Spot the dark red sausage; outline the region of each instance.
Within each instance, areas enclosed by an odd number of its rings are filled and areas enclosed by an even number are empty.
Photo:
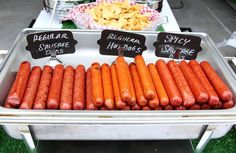
[[[134,104],[136,105],[131,106],[131,110],[140,110],[141,109],[139,105],[138,104]]]
[[[10,106],[15,108],[19,107],[23,98],[24,94],[28,81],[28,80],[30,73],[31,66],[29,62],[25,61],[20,64],[19,69],[17,73],[16,78],[11,88],[5,103],[5,106],[10,105]]]
[[[186,110],[186,107],[181,105],[182,106],[175,107],[175,110]]]
[[[73,67],[71,66],[67,66],[65,69],[64,74],[62,87],[61,94],[60,105],[60,109],[65,110],[70,110],[72,109],[72,105],[73,101],[72,102],[73,97],[73,93],[74,79],[75,71]]]
[[[46,108],[46,104],[51,82],[53,71],[52,67],[48,66],[44,66],[41,77],[37,93],[34,104],[33,109],[44,109]]]
[[[201,105],[201,109],[204,110],[209,110],[211,108],[209,104],[204,103],[204,104]]]
[[[199,104],[194,104],[191,108],[190,106],[190,110],[200,110],[201,108]]]
[[[168,67],[172,75],[179,90],[183,100],[183,106],[188,107],[190,107],[194,105],[195,101],[195,99],[189,87],[187,82],[184,77],[184,76],[180,69],[178,65],[175,61],[172,60],[168,62]]]
[[[232,99],[233,95],[232,93],[220,77],[208,62],[204,61],[200,63],[201,66],[204,72],[214,88],[222,101],[230,101]]]
[[[59,107],[60,102],[61,90],[63,80],[64,70],[64,66],[60,64],[58,65],[56,65],[54,70],[52,79],[49,92],[47,103],[47,108],[50,109],[58,109]]]
[[[20,109],[32,109],[33,105],[36,95],[38,87],[40,80],[41,72],[41,68],[38,66],[34,66],[36,67],[33,67],[30,75],[26,90],[25,91],[24,97],[20,106]]]
[[[194,73],[192,69],[190,67],[186,61],[181,61],[179,64],[181,70],[186,80],[187,81],[190,88],[195,98],[198,103],[205,103],[207,102],[209,98],[208,94],[206,90],[201,83],[198,78]]]
[[[89,110],[96,110],[98,109],[94,104],[92,96],[92,86],[91,73],[91,69],[90,67],[87,71],[86,76],[86,109]]]
[[[75,72],[74,83],[73,100],[73,109],[76,110],[81,110],[85,108],[85,82],[86,74],[85,67],[82,65],[78,65],[76,68]]]
[[[189,63],[189,64],[193,71],[200,81],[205,88],[208,93],[209,97],[208,104],[211,106],[218,105],[219,103],[219,98],[217,94],[207,78],[202,69],[199,63],[195,60],[191,60]]]
[[[164,107],[164,110],[173,110],[174,108],[172,105],[168,104],[168,105]]]
[[[161,79],[166,91],[170,101],[171,105],[175,107],[180,106],[182,103],[182,99],[178,89],[174,80],[164,60],[159,60],[156,62],[156,66]]]
[[[223,108],[225,109],[229,109],[233,107],[234,105],[234,104],[233,100],[229,100],[231,101],[223,102]]]

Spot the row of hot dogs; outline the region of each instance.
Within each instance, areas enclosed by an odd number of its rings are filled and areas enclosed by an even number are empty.
[[[167,63],[163,60],[158,60],[155,64],[151,63],[147,65],[141,55],[137,55],[132,63],[128,64],[123,57],[117,57],[114,63],[110,66],[106,64],[93,63],[87,71],[83,65],[78,65],[75,69],[71,66],[64,67],[63,65],[57,65],[54,69],[49,66],[44,66],[43,70],[38,66],[34,66],[31,71],[31,64],[26,61],[22,62],[20,66],[14,82],[6,99],[5,107],[9,108],[32,109],[59,109],[72,110],[70,109],[80,110],[84,109],[91,110],[111,110],[115,109],[120,110],[169,110],[174,109],[178,110],[193,109],[207,109],[232,108],[234,105],[233,98],[233,94],[210,64],[204,61],[199,64],[196,60],[192,60],[188,63],[182,60],[179,64],[172,60]]]

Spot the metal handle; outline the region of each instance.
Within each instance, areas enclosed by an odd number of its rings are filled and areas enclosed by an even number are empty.
[[[32,136],[29,128],[28,125],[24,125],[26,126],[20,126],[19,129],[24,142],[29,152],[30,153],[37,153],[37,152]]]

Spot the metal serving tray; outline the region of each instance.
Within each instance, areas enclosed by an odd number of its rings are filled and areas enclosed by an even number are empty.
[[[8,109],[0,107],[0,122],[3,126],[6,132],[12,137],[18,139],[22,139],[21,133],[27,126],[35,139],[40,140],[148,140],[181,139],[191,139],[200,137],[202,133],[207,127],[211,127],[215,131],[211,138],[218,138],[225,135],[236,121],[236,105],[234,108],[225,110],[188,110],[178,111],[174,110],[168,111],[99,111],[70,110],[68,111],[60,110],[28,110]],[[27,35],[35,32],[50,31],[49,29],[24,29],[20,34],[15,43],[3,62],[0,68],[0,104],[3,106],[6,97],[15,77],[19,64],[24,60],[28,60],[33,66],[38,65],[43,66],[48,62],[49,58],[33,59],[28,51],[24,50],[27,44],[26,39]],[[65,65],[69,64],[75,66],[79,64],[83,64],[87,67],[93,62],[97,61],[103,63],[110,63],[114,61],[115,56],[107,56],[99,54],[99,47],[96,42],[100,37],[101,31],[84,31],[72,30],[74,38],[79,42],[76,46],[76,52],[73,54],[58,55]],[[234,101],[236,101],[236,80],[231,74],[233,73],[229,66],[218,51],[214,44],[207,34],[201,33],[184,33],[186,34],[199,36],[202,39],[201,46],[204,50],[198,53],[197,61],[208,60],[211,64],[233,92],[234,96]],[[136,32],[146,36],[146,42],[147,50],[142,54],[147,63],[152,62],[156,62],[157,58],[154,53],[153,42],[157,39],[158,32]],[[134,60],[131,58],[125,58],[129,62]]]

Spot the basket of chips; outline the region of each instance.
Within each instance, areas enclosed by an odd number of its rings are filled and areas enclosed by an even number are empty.
[[[72,20],[76,24],[78,28],[86,29],[101,30],[105,29],[122,30],[155,30],[158,26],[162,24],[162,20],[159,12],[149,7],[142,4],[138,4],[134,2],[125,0],[97,0],[96,2],[78,5],[71,9],[68,14],[63,20]]]

